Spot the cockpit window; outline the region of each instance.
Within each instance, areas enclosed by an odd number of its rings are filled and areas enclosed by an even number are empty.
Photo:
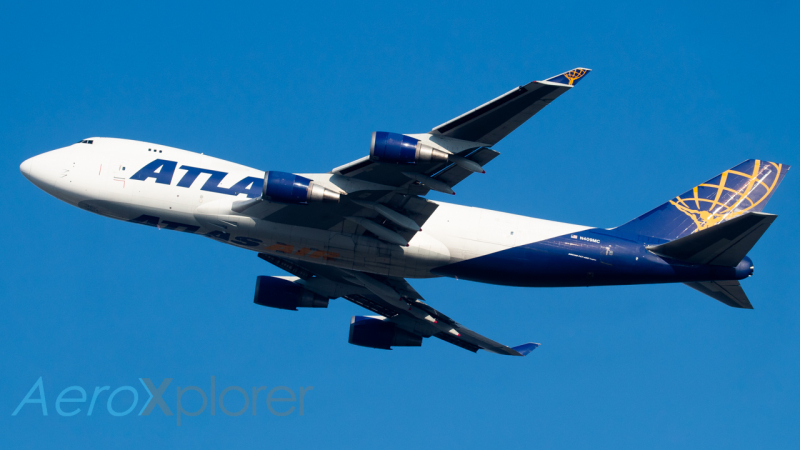
[[[79,141],[78,143],[93,144],[93,140],[81,140],[83,141]]]

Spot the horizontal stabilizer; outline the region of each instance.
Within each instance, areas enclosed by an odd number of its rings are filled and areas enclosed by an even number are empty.
[[[714,226],[664,244],[646,247],[648,250],[657,255],[697,264],[705,264],[729,267],[734,267],[743,259],[768,228],[778,216],[759,212],[750,212]]]
[[[739,282],[735,280],[729,281],[692,282],[684,283],[690,287],[719,301],[731,307],[749,309],[754,309],[743,290]]]

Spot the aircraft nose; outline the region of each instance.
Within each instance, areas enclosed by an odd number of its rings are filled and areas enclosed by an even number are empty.
[[[33,163],[34,158],[30,158],[23,161],[20,165],[20,170],[23,175],[30,180],[30,175]]]
[[[20,171],[31,183],[48,192],[49,187],[55,184],[58,178],[59,169],[62,165],[63,153],[60,149],[37,155],[23,161],[20,165]]]

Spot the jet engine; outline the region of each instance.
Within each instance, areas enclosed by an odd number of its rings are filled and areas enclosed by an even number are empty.
[[[421,143],[418,139],[396,133],[384,132],[373,132],[370,153],[370,159],[374,161],[402,164],[410,164],[430,162],[447,162],[450,154]]]
[[[423,337],[399,328],[396,324],[387,320],[383,317],[377,316],[353,316],[351,320],[349,336],[349,343],[366,347],[390,350],[392,346],[421,346]]]
[[[294,174],[276,171],[268,171],[265,176],[263,185],[262,198],[268,200],[284,203],[303,204],[311,202],[338,202],[340,198],[340,194],[315,183],[313,180]]]
[[[298,307],[319,308],[328,308],[329,299],[314,293],[306,289],[301,285],[292,281],[282,278],[267,276],[258,276],[257,280],[254,299],[254,303],[264,306],[289,310],[297,310]]]

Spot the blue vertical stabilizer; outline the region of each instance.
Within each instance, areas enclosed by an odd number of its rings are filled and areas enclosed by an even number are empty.
[[[677,239],[737,217],[749,212],[761,212],[789,169],[789,165],[750,159],[680,195],[639,217],[617,228],[617,231],[669,240]]]

